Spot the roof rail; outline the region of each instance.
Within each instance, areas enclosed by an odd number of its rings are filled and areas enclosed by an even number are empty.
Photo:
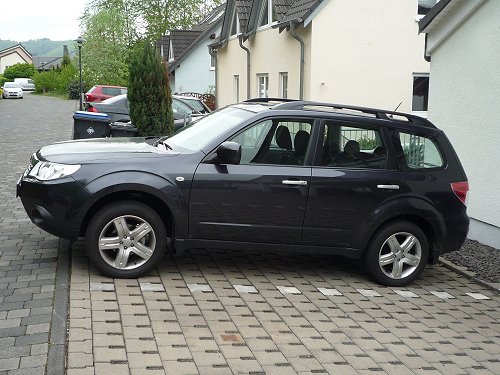
[[[242,102],[245,103],[283,103],[295,102],[299,101],[295,99],[273,98],[252,98],[254,99],[249,99]]]
[[[348,111],[355,111],[367,114],[373,115],[378,118],[396,121],[401,121],[399,118],[404,118],[404,121],[410,122],[414,124],[429,127],[434,127],[434,125],[426,119],[413,115],[404,113],[371,108],[338,104],[327,103],[308,101],[289,100],[281,99],[282,103],[274,106],[273,109],[278,110],[315,110],[316,107],[330,108],[339,111],[345,110]],[[268,99],[266,98],[258,98],[261,99]],[[316,108],[316,110],[322,110],[317,108]]]

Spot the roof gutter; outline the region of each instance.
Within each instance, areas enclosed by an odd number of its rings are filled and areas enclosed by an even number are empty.
[[[304,76],[305,56],[305,44],[302,38],[298,36],[295,30],[297,26],[297,24],[293,25],[293,21],[290,21],[290,31],[293,38],[297,40],[300,44],[300,58],[299,89],[299,99],[303,101],[304,93]]]
[[[209,54],[214,58],[215,62],[215,108],[217,109],[218,89],[218,68],[217,51],[216,49],[210,46],[209,47]]]
[[[250,51],[247,47],[243,46],[243,35],[239,35],[238,38],[239,42],[239,46],[244,50],[246,51],[247,57],[247,80],[246,84],[247,88],[247,95],[246,99],[250,99],[250,76],[251,62],[251,58]]]

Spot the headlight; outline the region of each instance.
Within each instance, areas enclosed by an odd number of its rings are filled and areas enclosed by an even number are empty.
[[[76,172],[80,167],[80,165],[70,165],[60,164],[48,162],[38,162],[27,175],[44,181],[57,179],[63,177],[68,176]]]

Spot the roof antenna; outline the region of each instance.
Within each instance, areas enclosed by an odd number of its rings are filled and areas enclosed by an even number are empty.
[[[402,100],[398,105],[393,111],[394,112],[396,112],[399,107],[401,106],[402,102]],[[391,114],[389,114],[388,117],[392,118],[395,117]]]

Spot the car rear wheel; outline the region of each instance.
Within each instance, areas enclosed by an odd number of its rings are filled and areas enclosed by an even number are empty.
[[[389,224],[383,227],[375,234],[364,255],[364,263],[365,269],[371,278],[381,284],[388,286],[403,286],[408,284],[416,278],[423,270],[427,262],[429,253],[429,247],[427,238],[423,231],[417,226],[411,222],[398,221]]]
[[[99,210],[92,218],[87,227],[85,240],[87,252],[90,259],[99,271],[108,276],[116,278],[134,278],[144,274],[157,265],[161,259],[167,246],[167,234],[165,226],[159,215],[150,207],[139,202],[131,201],[121,201],[106,206]]]

